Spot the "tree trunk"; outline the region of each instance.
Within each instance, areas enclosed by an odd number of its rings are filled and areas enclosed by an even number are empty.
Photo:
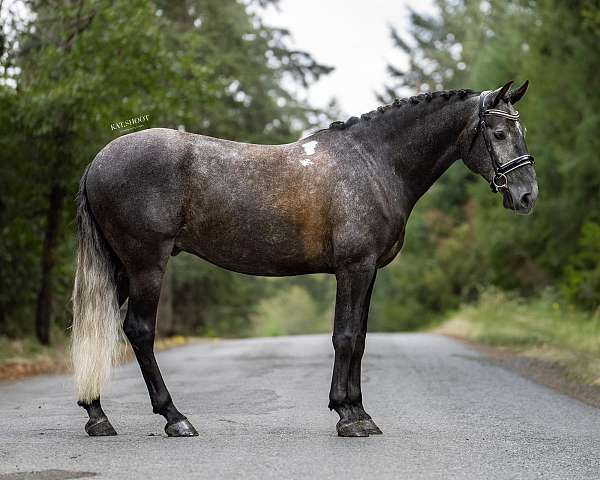
[[[4,308],[4,305],[0,305],[0,334],[4,334],[6,331],[6,316]]]
[[[41,282],[37,297],[36,320],[36,334],[38,339],[41,344],[46,345],[50,345],[50,331],[52,311],[53,291],[53,275],[56,262],[56,250],[58,242],[60,223],[65,196],[65,191],[59,184],[53,184],[49,196],[49,203],[47,215],[46,229],[41,260]]]

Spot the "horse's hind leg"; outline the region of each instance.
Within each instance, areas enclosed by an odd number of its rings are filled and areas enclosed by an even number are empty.
[[[89,419],[85,426],[85,431],[91,436],[110,436],[117,435],[117,433],[111,424],[102,408],[100,400],[100,395],[89,403],[82,401],[78,401],[78,405],[85,409],[89,416]],[[119,307],[122,307],[129,295],[128,290],[128,279],[122,265],[119,265],[119,269],[117,275],[117,294]]]
[[[129,301],[128,310],[123,329],[132,346],[148,389],[154,413],[161,414],[168,421],[164,429],[169,436],[195,436],[199,434],[186,417],[179,412],[174,405],[164,382],[154,355],[155,324],[162,279],[171,248],[162,249],[165,253],[153,262],[148,254],[148,250],[144,252],[144,266],[128,267],[129,285]]]
[[[89,403],[86,403],[82,401],[77,401],[78,405],[84,408],[87,412],[89,416],[89,419],[85,426],[86,433],[91,436],[112,436],[117,434],[103,410],[100,403],[100,399],[99,397]]]

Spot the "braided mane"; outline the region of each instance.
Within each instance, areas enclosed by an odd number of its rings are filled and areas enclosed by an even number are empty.
[[[330,124],[329,129],[340,130],[346,129],[357,123],[364,122],[380,116],[390,110],[400,108],[407,105],[416,105],[423,102],[429,102],[435,98],[441,97],[447,100],[456,96],[462,100],[475,92],[469,89],[462,89],[458,90],[451,90],[431,92],[424,93],[406,98],[395,98],[392,103],[380,106],[375,110],[361,115],[360,118],[354,116],[345,121],[336,121]]]

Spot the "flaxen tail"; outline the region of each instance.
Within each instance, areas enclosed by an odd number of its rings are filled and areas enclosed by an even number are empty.
[[[78,233],[77,265],[73,295],[73,316],[71,352],[76,390],[79,400],[88,403],[99,397],[102,388],[109,380],[112,365],[120,353],[121,323],[115,278],[116,266],[114,255],[99,230],[88,204],[85,187],[89,166],[81,178],[78,197],[77,226]]]

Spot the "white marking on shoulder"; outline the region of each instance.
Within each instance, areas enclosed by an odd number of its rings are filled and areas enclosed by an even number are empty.
[[[302,145],[306,155],[312,155],[315,153],[316,147],[318,143],[317,141],[312,141],[306,143]]]
[[[304,166],[312,165],[314,163],[309,159],[303,159],[299,162]]]

